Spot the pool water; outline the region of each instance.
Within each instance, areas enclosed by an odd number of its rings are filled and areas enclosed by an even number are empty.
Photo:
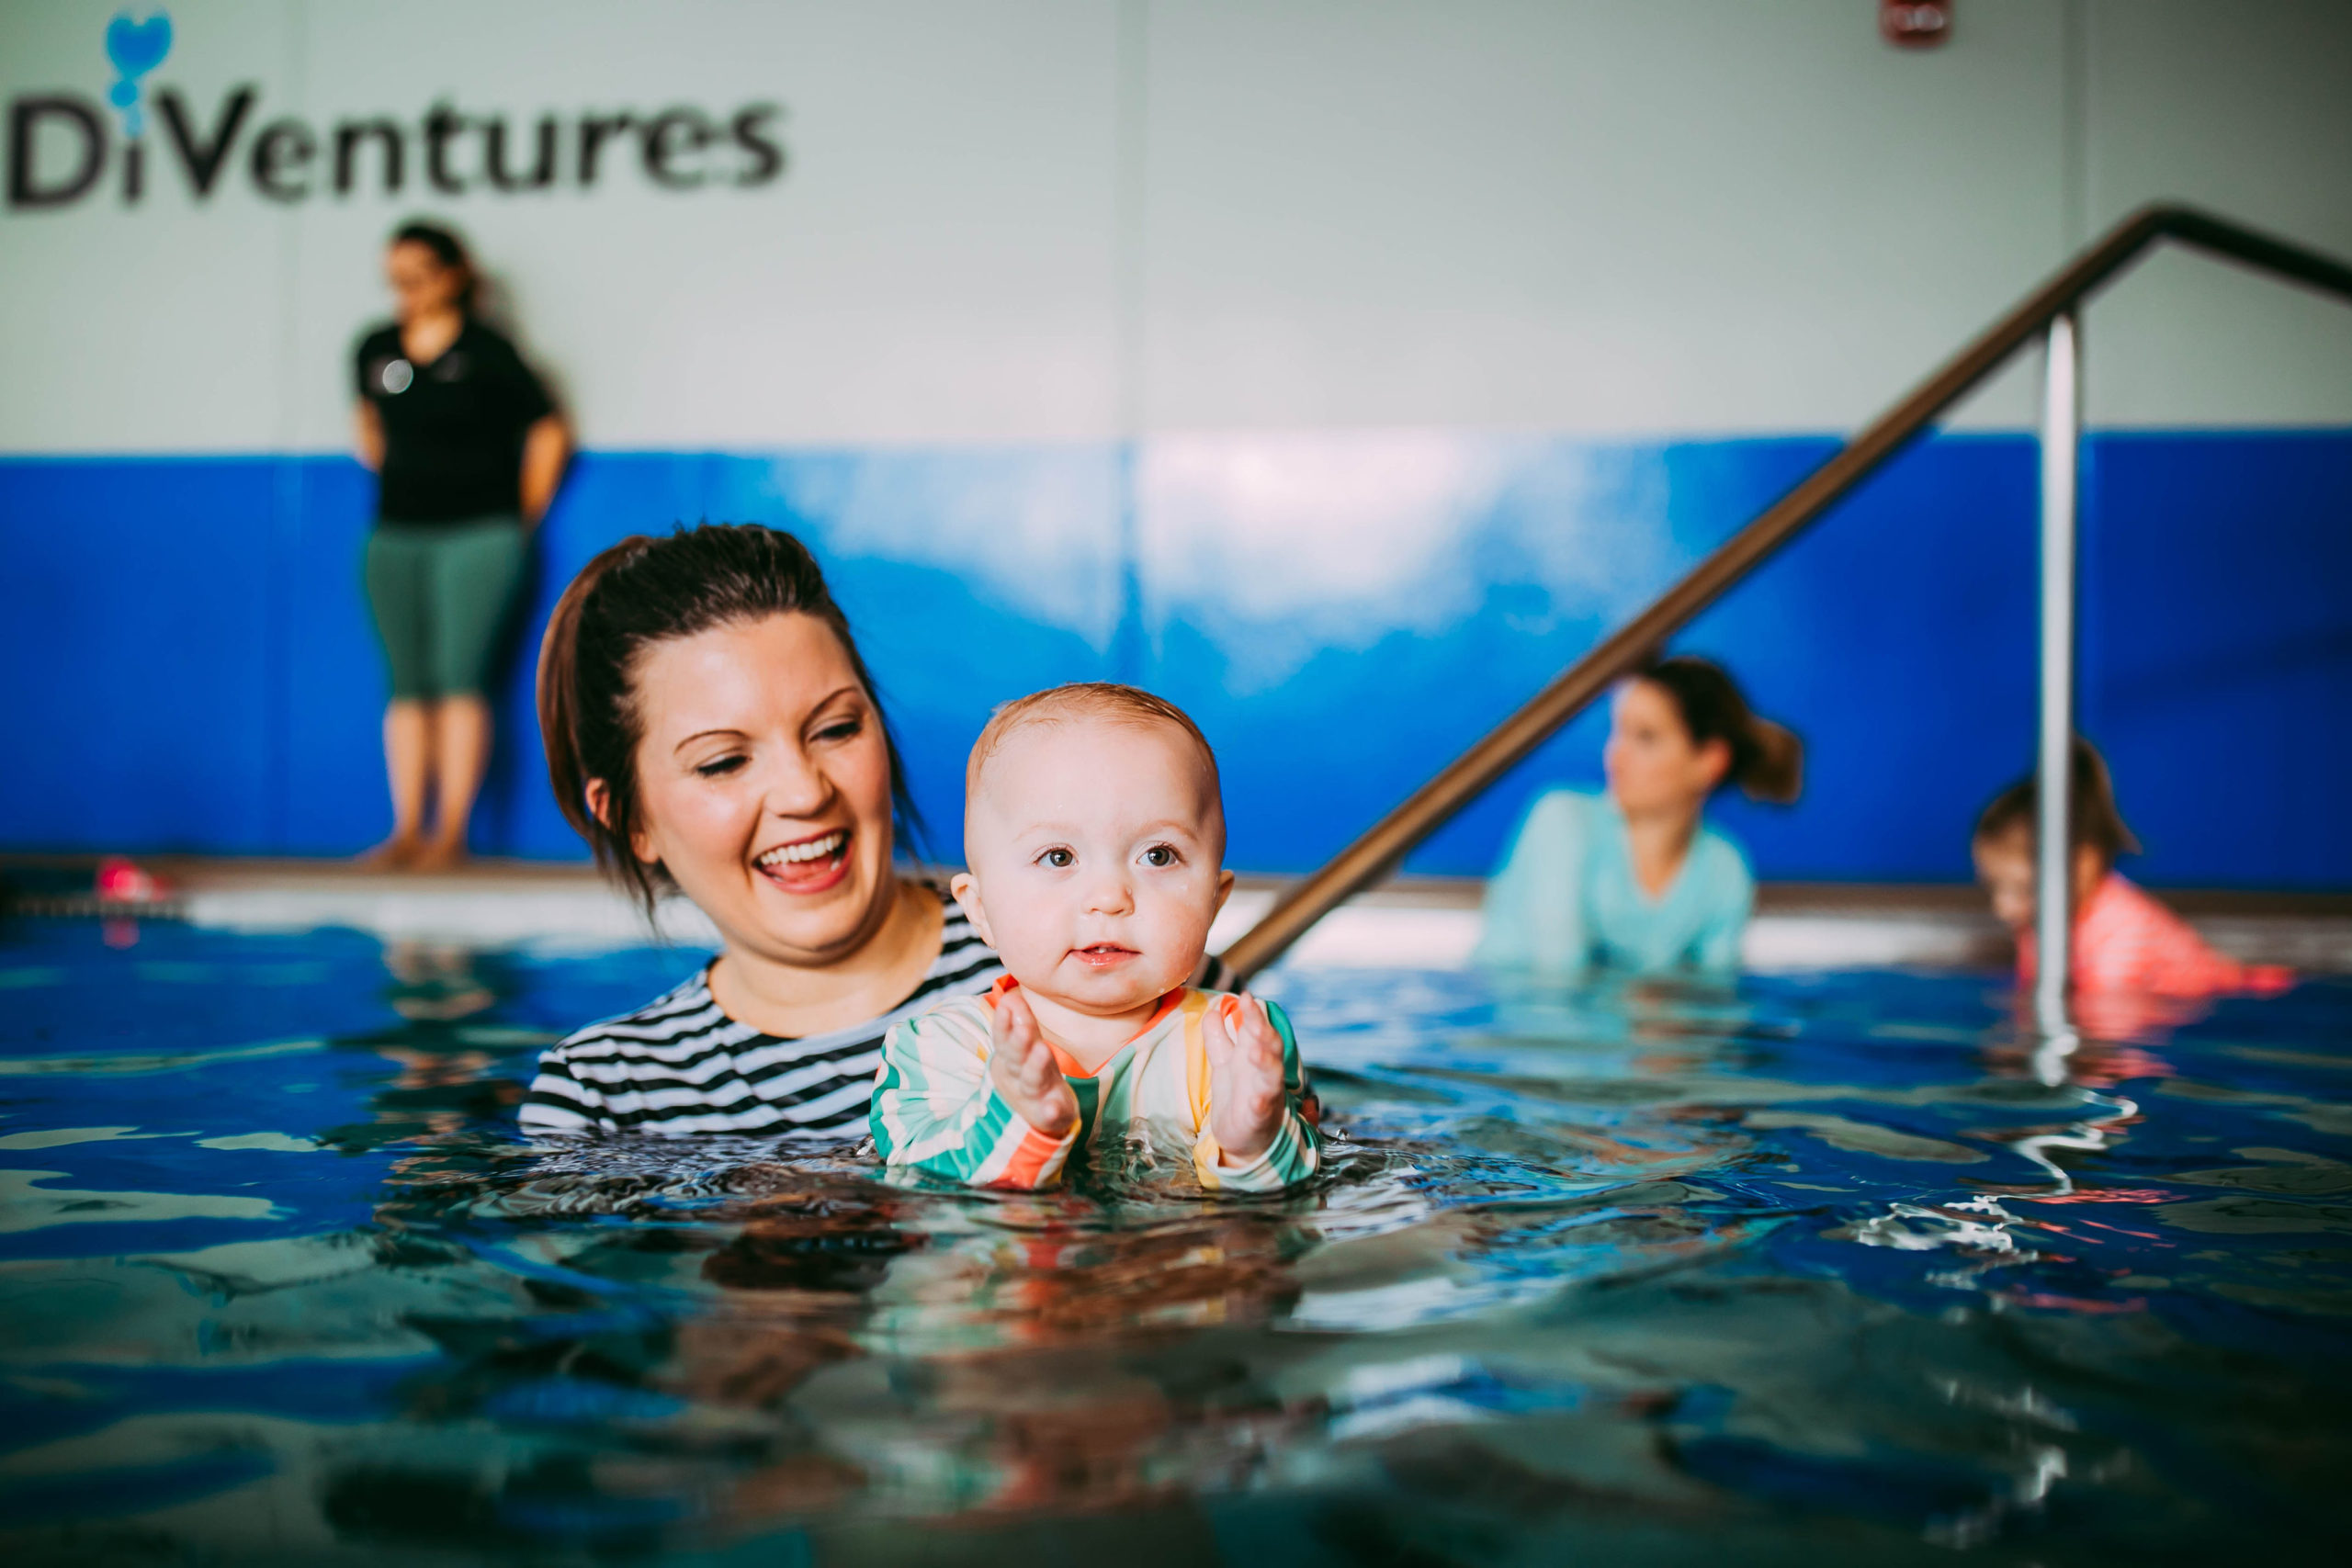
[[[2342,1546],[2352,1429],[2352,987],[2335,981],[2187,1014],[2122,1009],[2072,1055],[2033,1049],[1998,977],[1849,973],[1678,988],[1509,989],[1461,974],[1277,972],[1336,1132],[1324,1178],[1281,1200],[1211,1201],[1116,1175],[1025,1198],[891,1187],[853,1150],[732,1140],[531,1150],[511,1122],[537,1049],[570,1026],[640,1003],[699,961],[682,951],[465,953],[329,931],[279,937],[25,919],[0,930],[0,1551],[8,1562],[930,1563],[955,1562],[1609,1562],[2193,1560]]]

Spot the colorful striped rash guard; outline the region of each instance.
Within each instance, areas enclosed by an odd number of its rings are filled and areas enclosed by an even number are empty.
[[[1183,1151],[1204,1189],[1234,1192],[1274,1192],[1304,1180],[1318,1168],[1320,1150],[1309,1090],[1292,1025],[1278,1004],[1266,1003],[1269,1018],[1283,1042],[1286,1095],[1283,1121],[1271,1145],[1253,1161],[1228,1168],[1209,1125],[1213,1082],[1202,1030],[1209,1008],[1236,1002],[1228,993],[1187,987],[1170,993],[1140,1032],[1091,1076],[1056,1049],[1080,1107],[1080,1122],[1058,1139],[1035,1129],[998,1094],[988,1071],[992,1009],[1014,980],[1001,976],[983,996],[956,998],[894,1027],[887,1039],[870,1122],[876,1149],[889,1167],[917,1169],[978,1185],[1028,1190],[1054,1184],[1075,1151],[1098,1160],[1112,1148]]]
[[[944,914],[941,952],[919,984],[890,1012],[841,1030],[796,1039],[775,1036],[728,1017],[710,995],[707,965],[675,988],[637,1011],[585,1028],[545,1052],[519,1118],[524,1132],[534,1134],[642,1133],[676,1134],[763,1132],[854,1139],[865,1133],[884,1036],[895,1026],[949,998],[984,990],[1004,972],[953,897],[936,887]]]

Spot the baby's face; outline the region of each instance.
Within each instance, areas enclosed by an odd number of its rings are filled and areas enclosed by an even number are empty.
[[[1990,838],[1979,838],[1972,847],[1978,880],[1989,894],[1995,916],[2014,931],[2022,933],[2033,926],[2037,895],[2033,838],[2024,828],[2012,828]]]
[[[956,886],[982,933],[1023,987],[1080,1013],[1104,1019],[1136,1011],[1191,979],[1232,878],[1220,868],[1225,830],[1214,784],[1196,746],[1174,727],[1076,717],[1028,726],[1006,737],[988,761],[967,807],[966,849],[971,874]]]
[[[2017,826],[1988,840],[1980,838],[1972,846],[1978,879],[1989,893],[1995,915],[2021,938],[2034,927],[2038,905],[2039,874],[2032,831]],[[2112,868],[2112,863],[2091,845],[2077,845],[2072,868],[2072,908],[2078,919]]]

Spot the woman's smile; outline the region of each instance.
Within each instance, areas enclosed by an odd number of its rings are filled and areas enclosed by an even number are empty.
[[[847,872],[853,832],[848,827],[837,827],[775,846],[758,855],[753,862],[754,868],[774,886],[790,894],[807,895],[829,891],[840,883]]]

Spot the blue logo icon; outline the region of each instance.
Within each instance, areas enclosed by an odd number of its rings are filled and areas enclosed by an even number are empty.
[[[105,30],[106,53],[120,77],[108,91],[108,100],[122,111],[125,133],[135,139],[143,133],[143,119],[140,79],[164,62],[173,43],[173,28],[168,15],[159,10],[142,21],[134,21],[128,12],[117,14]]]

